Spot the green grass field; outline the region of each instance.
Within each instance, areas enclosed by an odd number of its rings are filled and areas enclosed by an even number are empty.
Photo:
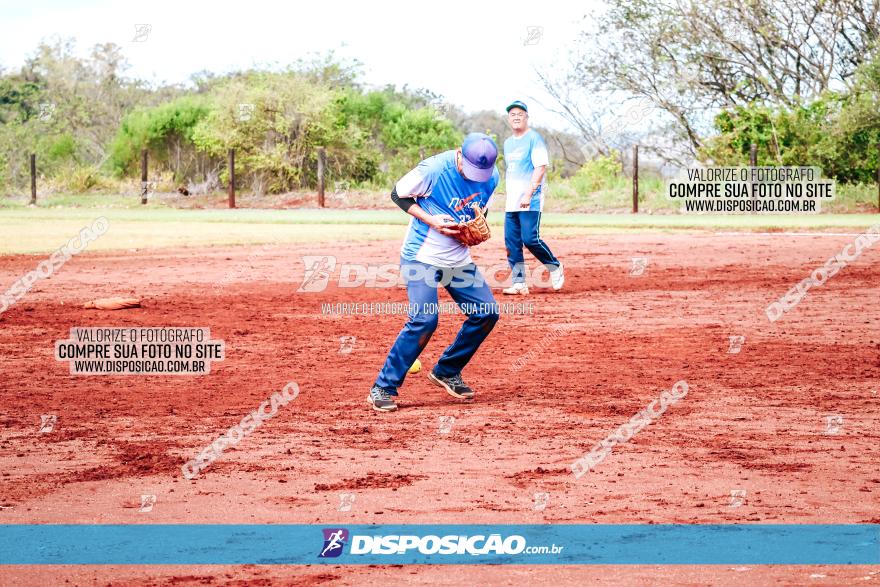
[[[604,179],[600,188],[577,177],[553,178],[549,181],[545,208],[546,212],[593,214],[628,213],[632,204],[632,186],[630,177],[617,176]],[[142,209],[137,185],[128,180],[103,191],[76,194],[49,188],[38,196],[38,207],[87,208],[115,208]],[[835,200],[822,203],[823,212],[838,214],[875,213],[878,208],[878,187],[874,184],[837,184]],[[326,199],[328,208],[395,210],[387,189],[368,186],[344,191],[328,188]],[[221,192],[184,197],[178,194],[172,182],[160,182],[163,186],[150,196],[148,208],[203,209],[217,209],[226,207],[226,195]],[[239,206],[245,208],[272,209],[287,209],[318,205],[315,191],[303,190],[282,194],[258,195],[243,189],[237,196]],[[680,202],[666,198],[666,182],[662,178],[648,175],[640,180],[640,212],[677,215]],[[25,188],[16,194],[0,197],[0,210],[28,208],[29,196]],[[503,179],[496,193],[496,201],[505,199]]]
[[[100,215],[106,217],[111,225],[107,233],[89,246],[89,250],[119,250],[187,246],[266,244],[283,244],[401,239],[405,233],[408,217],[398,210],[244,209],[181,210],[150,205],[142,208],[63,208],[21,207],[0,209],[0,254],[33,253],[50,252],[65,243]],[[542,236],[572,236],[607,232],[692,230],[705,231],[795,231],[799,230],[857,232],[880,222],[880,214],[858,214],[782,216],[722,216],[623,214],[578,214],[546,213],[542,220]],[[496,237],[501,234],[503,217],[495,211],[489,218]]]

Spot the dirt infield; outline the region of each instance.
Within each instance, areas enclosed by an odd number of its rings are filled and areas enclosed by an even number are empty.
[[[81,254],[0,316],[0,523],[880,523],[880,318],[874,308],[880,294],[880,245],[864,253],[773,324],[763,309],[852,241],[855,236],[668,234],[582,236],[552,243],[568,269],[562,293],[538,291],[524,300],[533,304],[533,314],[505,314],[463,376],[478,391],[475,402],[458,402],[430,384],[424,375],[454,336],[462,317],[446,314],[422,357],[424,372],[408,377],[395,414],[375,414],[364,400],[405,315],[324,315],[321,303],[406,301],[403,288],[327,288],[324,292],[297,293],[304,274],[300,255],[334,255],[339,262],[394,262],[399,242],[258,248],[210,248]],[[612,583],[842,583],[876,575],[867,567],[544,567],[250,567],[123,567],[5,568],[0,583],[52,583],[60,577],[76,582],[180,584],[240,580],[301,583],[372,582],[512,583],[552,579],[561,585],[606,580]],[[207,326],[226,346],[226,358],[206,376],[72,376],[54,357],[54,345],[74,326]],[[290,380],[299,383],[301,394],[192,481],[183,478],[180,466]],[[578,480],[568,466],[679,380],[688,381],[689,394]],[[143,308],[112,312],[80,309],[89,298],[142,296]],[[41,256],[0,257],[2,288],[36,266]],[[477,263],[491,265],[504,259],[498,237],[476,250]],[[54,431],[40,433],[41,415],[58,415]],[[644,275],[632,276],[632,257],[647,257]],[[139,511],[144,494],[157,496],[152,512]],[[730,336],[745,336],[740,352],[730,353]],[[341,493],[355,495],[349,511],[340,511]],[[342,352],[340,337],[353,337],[350,352]],[[535,506],[535,493],[547,493],[546,507]]]

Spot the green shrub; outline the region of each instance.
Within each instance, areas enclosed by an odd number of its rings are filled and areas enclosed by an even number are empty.
[[[578,194],[587,194],[616,185],[622,176],[622,165],[620,159],[620,155],[617,151],[613,151],[608,155],[595,158],[584,163],[570,180],[570,184]]]
[[[107,187],[109,183],[103,175],[101,170],[97,166],[89,165],[70,165],[57,171],[54,175],[50,182],[51,191],[69,194],[83,194],[93,191],[99,190]]]
[[[155,162],[173,170],[176,179],[181,179],[189,173],[196,157],[193,141],[195,126],[206,117],[210,111],[210,106],[203,98],[194,96],[185,96],[149,109],[136,110],[123,119],[117,133],[109,147],[108,167],[116,177],[137,173],[142,150],[146,148]]]
[[[69,172],[67,184],[69,191],[76,193],[83,193],[100,184],[100,179],[99,170],[94,167],[77,166]]]
[[[60,162],[73,159],[76,153],[76,143],[74,137],[69,134],[64,134],[59,136],[47,138],[45,145],[42,150],[51,162]]]
[[[758,147],[758,164],[764,166],[815,166],[821,168],[824,176],[833,178],[843,183],[873,183],[880,158],[880,115],[877,105],[880,101],[880,52],[871,60],[867,61],[858,69],[853,85],[845,92],[827,92],[813,101],[792,107],[755,104],[737,107],[720,112],[714,120],[718,134],[706,140],[699,156],[716,165],[735,166],[748,165],[750,146],[754,142]]]

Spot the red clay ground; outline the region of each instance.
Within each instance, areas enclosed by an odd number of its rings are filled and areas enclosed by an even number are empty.
[[[304,273],[300,255],[334,254],[340,262],[395,261],[398,242],[280,248],[248,258],[257,248],[218,248],[82,254],[0,317],[0,523],[880,523],[880,317],[875,309],[880,291],[880,247],[869,250],[772,325],[763,308],[854,239],[850,236],[667,234],[589,236],[551,242],[568,269],[564,292],[533,294],[534,315],[504,315],[464,375],[478,393],[476,402],[460,404],[428,383],[423,373],[408,377],[397,414],[375,414],[364,399],[404,316],[322,316],[321,302],[405,301],[404,289],[335,289],[319,293],[295,293]],[[105,567],[0,567],[2,584],[102,583],[107,584],[292,583],[520,583],[527,582],[641,584],[835,584],[880,579],[876,567]],[[70,326],[206,326],[226,344],[226,361],[215,363],[209,376],[70,376],[67,365],[54,360],[54,341],[67,337]],[[182,477],[179,466],[288,381],[299,382],[301,395],[191,482]],[[578,481],[567,467],[681,378],[690,385],[689,395]],[[144,297],[144,308],[115,312],[80,309],[86,299],[130,294]],[[461,316],[445,315],[422,359],[427,370],[453,338]],[[5,288],[43,259],[39,256],[0,257],[0,285]],[[519,372],[510,367],[556,326],[569,331]],[[499,238],[477,250],[477,262],[493,265],[504,258]],[[631,256],[649,258],[644,276],[630,277]],[[55,432],[39,433],[40,414],[58,414]],[[826,434],[826,415],[843,416],[839,434]],[[141,494],[158,496],[153,512],[139,512]],[[727,353],[730,335],[746,336],[740,354]],[[340,336],[357,336],[352,353],[339,354]],[[350,512],[337,511],[343,491],[356,496]],[[550,493],[545,510],[533,510],[534,492]],[[450,434],[438,432],[440,415],[456,418]],[[744,505],[731,507],[730,491],[746,490]]]

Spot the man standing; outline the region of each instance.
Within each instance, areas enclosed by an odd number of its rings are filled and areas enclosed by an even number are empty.
[[[428,343],[438,324],[438,286],[443,286],[467,317],[453,343],[445,350],[428,376],[430,381],[457,399],[473,399],[474,391],[463,382],[461,372],[493,329],[499,317],[497,304],[485,280],[471,259],[469,247],[459,240],[460,224],[476,217],[475,204],[485,211],[500,179],[495,163],[498,151],[495,142],[485,134],[472,133],[465,138],[461,148],[448,151],[426,159],[397,182],[391,194],[391,200],[413,217],[401,251],[401,275],[406,284],[409,306],[408,321],[396,339],[368,396],[368,401],[375,411],[385,412],[398,409],[394,399],[408,371]]]
[[[525,281],[525,268],[523,245],[550,271],[552,289],[560,290],[565,282],[562,264],[553,254],[539,235],[540,221],[544,200],[546,170],[549,163],[548,153],[542,137],[528,126],[528,113],[526,103],[516,100],[507,107],[508,122],[514,134],[504,142],[504,156],[506,164],[506,188],[507,192],[505,224],[505,243],[508,261],[512,271],[512,287],[502,290],[505,295],[527,295],[529,291]]]

